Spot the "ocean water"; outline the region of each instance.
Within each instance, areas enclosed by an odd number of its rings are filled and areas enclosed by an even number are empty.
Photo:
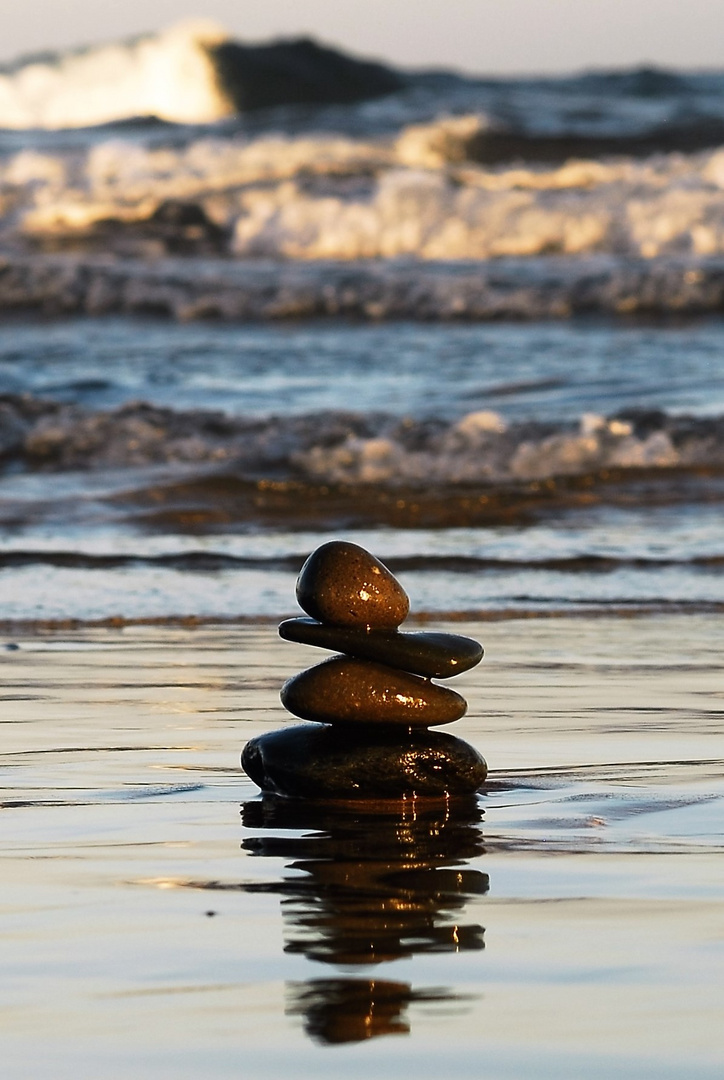
[[[200,24],[137,40],[19,61],[0,71],[0,722],[6,737],[0,757],[3,1079],[246,1076],[382,1076],[609,1077],[709,1080],[722,1074],[722,616],[724,601],[724,75],[650,69],[502,80],[435,72],[377,72],[375,96],[345,104],[328,95],[331,55],[320,52],[316,101],[238,110],[239,85],[264,96],[227,58],[242,55],[219,28]],[[468,633],[485,643],[484,664],[456,680],[471,705],[458,730],[489,760],[489,783],[471,803],[367,812],[262,797],[238,765],[245,740],[284,724],[279,685],[322,654],[278,640],[273,623],[295,613],[294,578],[311,549],[339,536],[364,545],[390,565],[412,598],[409,623]]]
[[[371,100],[335,103],[332,57],[315,60],[328,101],[305,99],[301,86],[276,108],[239,109],[226,92],[217,48],[225,46],[223,31],[206,25],[181,28],[139,41],[19,62],[0,74],[0,309],[26,307],[55,312],[163,311],[179,318],[246,319],[345,314],[363,318],[466,319],[565,317],[573,313],[720,312],[723,287],[724,75],[649,69],[585,73],[557,78],[486,79],[441,72],[386,72],[393,93],[370,87]]]
[[[362,542],[389,561],[416,598],[417,611],[446,614],[565,609],[611,604],[621,607],[716,606],[723,602],[724,369],[718,351],[724,336],[719,320],[664,326],[589,321],[451,326],[405,323],[374,326],[327,323],[248,327],[97,318],[32,324],[13,322],[0,329],[0,380],[6,460],[2,489],[0,563],[5,621],[191,616],[268,617],[293,613],[293,580],[307,552],[323,539],[338,535]]]
[[[219,50],[233,45],[218,27],[195,23],[144,39],[16,62],[0,72],[0,570],[5,621],[198,617],[251,618],[288,614],[293,575],[317,537],[362,535],[405,576],[423,612],[445,614],[721,604],[720,523],[724,458],[724,198],[724,75],[649,69],[508,80],[430,72],[369,72],[369,99],[335,102],[323,75],[335,58],[321,51],[317,101],[299,84],[298,103],[243,109]]]

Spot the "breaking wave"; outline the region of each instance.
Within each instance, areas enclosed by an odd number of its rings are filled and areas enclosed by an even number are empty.
[[[0,123],[19,132],[0,131],[0,309],[38,308],[48,313],[157,312],[180,318],[262,319],[335,315],[377,319],[561,318],[583,312],[708,312],[724,305],[724,76],[646,70],[555,79],[476,80],[443,73],[401,74],[304,41],[245,47],[210,23],[192,23],[137,40],[17,63],[0,71]],[[37,130],[115,121],[120,125],[67,133]],[[176,124],[131,124],[131,117],[151,114]]]
[[[0,129],[58,129],[84,127],[146,117],[182,124],[214,123],[243,110],[283,105],[292,102],[349,102],[400,89],[402,78],[381,65],[358,61],[308,40],[281,41],[259,46],[245,46],[233,41],[219,25],[207,20],[188,20],[157,34],[150,34],[136,39],[21,60],[0,71]]]
[[[658,152],[691,152],[724,143],[724,75],[718,72],[674,71],[647,67],[549,77],[494,78],[469,76],[443,71],[402,71],[356,58],[308,39],[284,39],[251,46],[235,40],[221,27],[208,19],[195,19],[134,39],[26,57],[0,67],[0,130],[32,130],[36,143],[43,130],[60,131],[117,123],[131,127],[134,120],[154,118],[178,124],[217,124],[235,113],[247,127],[251,112],[275,109],[260,121],[261,128],[323,130],[390,135],[412,125],[429,124],[435,117],[471,114],[487,118],[481,129],[446,141],[454,157],[489,164],[515,160],[552,162],[609,155],[643,156]],[[381,96],[388,100],[369,109],[366,103]]]
[[[25,150],[0,157],[0,244],[5,251],[81,252],[147,259],[175,255],[294,261],[351,261],[412,258],[430,262],[553,256],[704,259],[724,255],[724,150],[635,158],[572,160],[553,166],[490,167],[459,159],[468,141],[485,129],[485,121],[476,115],[405,127],[394,139],[363,139],[331,134],[201,137],[179,146],[154,146],[117,138],[76,150]]]
[[[455,421],[334,411],[286,417],[233,417],[224,413],[200,410],[181,412],[134,402],[113,411],[100,412],[34,398],[8,395],[0,401],[0,451],[6,465],[33,470],[113,469],[163,465],[221,466],[247,480],[294,480],[317,485],[372,485],[409,490],[451,486],[500,486],[622,470],[724,469],[724,417],[673,416],[661,411],[630,410],[609,418],[588,413],[575,423],[507,422],[492,411],[475,411]]]
[[[51,56],[29,58],[0,73],[0,126],[14,129],[80,127],[133,117],[154,116],[165,120],[194,123],[215,121],[230,113],[232,107],[217,84],[210,48],[226,40],[226,34],[212,23],[198,21],[179,25],[158,35],[150,35],[131,42],[117,43]]]

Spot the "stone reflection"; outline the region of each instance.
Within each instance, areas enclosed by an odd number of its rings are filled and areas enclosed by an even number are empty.
[[[338,978],[310,980],[302,983],[291,983],[288,988],[288,1015],[303,1015],[306,1033],[316,1041],[328,1044],[337,1044],[360,1041],[383,1035],[405,1035],[410,1033],[410,1025],[405,1015],[405,1008],[412,1002],[454,1002],[458,996],[444,990],[413,991],[408,983],[385,980]]]
[[[444,802],[411,801],[386,809],[333,805],[265,795],[243,805],[243,824],[258,833],[245,839],[242,846],[253,855],[289,859],[289,874],[280,881],[250,888],[281,894],[286,950],[323,963],[342,966],[369,966],[427,952],[452,952],[484,949],[484,927],[463,918],[467,900],[489,891],[488,874],[459,865],[486,852],[480,827],[483,815],[474,798]],[[327,1043],[361,1040],[384,1034],[404,1034],[410,1029],[403,1013],[411,1002],[460,1000],[457,994],[443,990],[416,991],[407,983],[366,978],[324,978],[290,986],[288,1012],[302,1015],[309,1036]]]

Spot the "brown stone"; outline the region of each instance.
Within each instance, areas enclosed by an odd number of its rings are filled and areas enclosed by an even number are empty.
[[[304,719],[330,724],[383,724],[410,727],[426,727],[450,723],[464,715],[467,707],[465,699],[454,691],[437,685],[421,677],[370,661],[339,656],[334,657],[287,680],[281,691],[281,699],[285,709]]]
[[[360,658],[376,661],[428,678],[450,678],[471,668],[480,662],[483,656],[483,646],[474,639],[460,635],[432,631],[402,632],[395,630],[371,630],[332,626],[307,618],[295,618],[283,621],[279,627],[279,634],[284,639],[328,649]]]
[[[483,785],[487,771],[485,761],[472,745],[447,733],[422,730],[403,732],[399,730],[364,728],[347,729],[336,726],[302,724],[257,736],[248,742],[242,754],[241,765],[253,781],[264,791],[292,797],[321,800],[394,799],[413,797],[446,798],[471,795]]]
[[[298,602],[305,612],[318,621],[344,627],[394,629],[403,622],[409,612],[409,599],[397,580],[383,564],[363,548],[350,542],[332,541],[316,549],[306,561],[297,580],[296,593]]]

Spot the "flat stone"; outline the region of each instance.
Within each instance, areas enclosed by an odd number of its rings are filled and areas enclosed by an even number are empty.
[[[394,629],[406,619],[409,609],[409,599],[397,580],[381,562],[359,545],[343,541],[332,541],[316,549],[306,561],[297,580],[296,593],[299,604],[307,614],[319,621],[345,627]]]
[[[242,768],[263,791],[286,796],[310,799],[396,799],[416,796],[438,798],[471,795],[482,786],[487,772],[486,763],[477,750],[464,741],[446,733],[423,730],[404,732],[385,729],[348,729],[335,726],[302,724],[257,736],[248,742],[241,756]]]
[[[387,665],[428,678],[450,678],[475,666],[481,661],[484,653],[482,645],[473,639],[459,635],[436,632],[409,632],[359,629],[327,625],[310,618],[296,618],[283,621],[279,627],[279,634],[284,639],[331,650],[360,658],[378,661]]]
[[[370,661],[338,656],[329,659],[292,677],[284,683],[280,694],[282,703],[287,710],[303,719],[330,724],[389,724],[410,727],[426,727],[453,722],[463,716],[467,707],[465,699],[454,691],[434,684],[418,676]]]

